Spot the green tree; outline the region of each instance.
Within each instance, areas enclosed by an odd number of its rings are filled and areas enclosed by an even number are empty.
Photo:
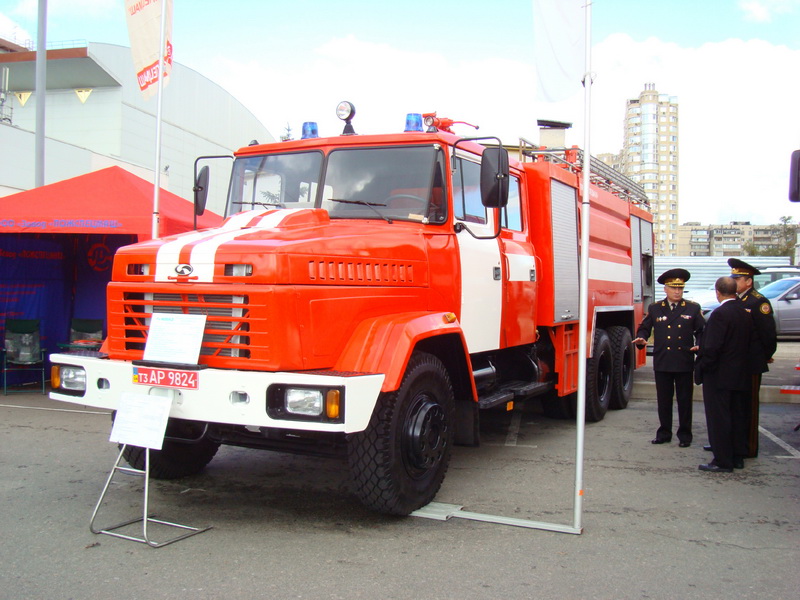
[[[792,223],[793,218],[790,216],[783,216],[779,218],[780,223],[778,235],[779,242],[766,249],[758,249],[754,243],[750,242],[743,245],[742,249],[744,256],[755,256],[794,257],[797,231],[798,226]]]

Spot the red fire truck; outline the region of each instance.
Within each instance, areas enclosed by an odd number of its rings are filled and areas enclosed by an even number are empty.
[[[385,135],[354,135],[350,103],[343,103],[344,134],[249,146],[236,151],[227,201],[227,218],[222,226],[124,247],[116,253],[108,296],[108,336],[100,352],[52,354],[52,399],[115,410],[123,393],[169,396],[171,411],[163,448],[150,453],[150,474],[158,478],[174,478],[201,472],[222,444],[348,458],[356,495],[366,506],[384,513],[405,515],[431,502],[442,484],[454,444],[478,445],[480,411],[538,397],[547,415],[567,416],[574,405],[578,383],[578,334],[581,150],[548,150],[523,141],[516,161],[497,140],[466,139],[451,132],[452,121],[427,114],[425,132],[412,121],[411,131]],[[634,370],[645,360],[631,345],[632,332],[653,296],[651,218],[642,189],[596,160],[592,167],[586,420],[600,421],[608,408],[625,408],[631,394]],[[159,314],[206,315],[198,360],[191,364],[143,361],[152,319]],[[128,446],[124,457],[135,467],[144,467],[144,449]]]

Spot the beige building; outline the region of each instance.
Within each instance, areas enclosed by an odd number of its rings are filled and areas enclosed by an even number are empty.
[[[653,83],[647,83],[638,98],[627,101],[624,128],[624,142],[622,151],[618,154],[600,154],[599,158],[624,174],[644,189],[650,201],[650,210],[654,218],[655,256],[679,256],[678,243],[679,154],[679,121],[677,97],[658,93]]]
[[[733,221],[728,224],[708,225],[702,225],[698,222],[687,222],[677,228],[677,256],[723,256],[727,257],[738,256],[750,256],[755,252],[762,254],[780,246],[784,243],[784,228],[783,224],[763,225],[753,225],[748,221]]]

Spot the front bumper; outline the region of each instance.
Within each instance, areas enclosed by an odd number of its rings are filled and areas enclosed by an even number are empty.
[[[50,356],[50,364],[78,366],[86,370],[86,392],[80,397],[55,388],[50,394],[51,399],[93,407],[116,410],[122,395],[127,393],[153,395],[172,398],[170,417],[195,421],[290,430],[352,433],[364,430],[367,426],[380,393],[385,375],[314,372],[264,372],[214,369],[210,368],[197,371],[197,389],[181,389],[134,383],[134,365],[130,362],[91,356],[67,354],[54,354]],[[300,418],[278,419],[269,416],[267,410],[267,389],[273,385],[339,387],[343,390],[343,418],[337,423],[319,422]]]

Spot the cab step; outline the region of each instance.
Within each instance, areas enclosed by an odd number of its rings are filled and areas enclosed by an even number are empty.
[[[489,394],[479,397],[479,409],[486,409],[492,408],[502,404],[547,392],[554,386],[551,382],[535,382],[513,381],[503,385]]]

